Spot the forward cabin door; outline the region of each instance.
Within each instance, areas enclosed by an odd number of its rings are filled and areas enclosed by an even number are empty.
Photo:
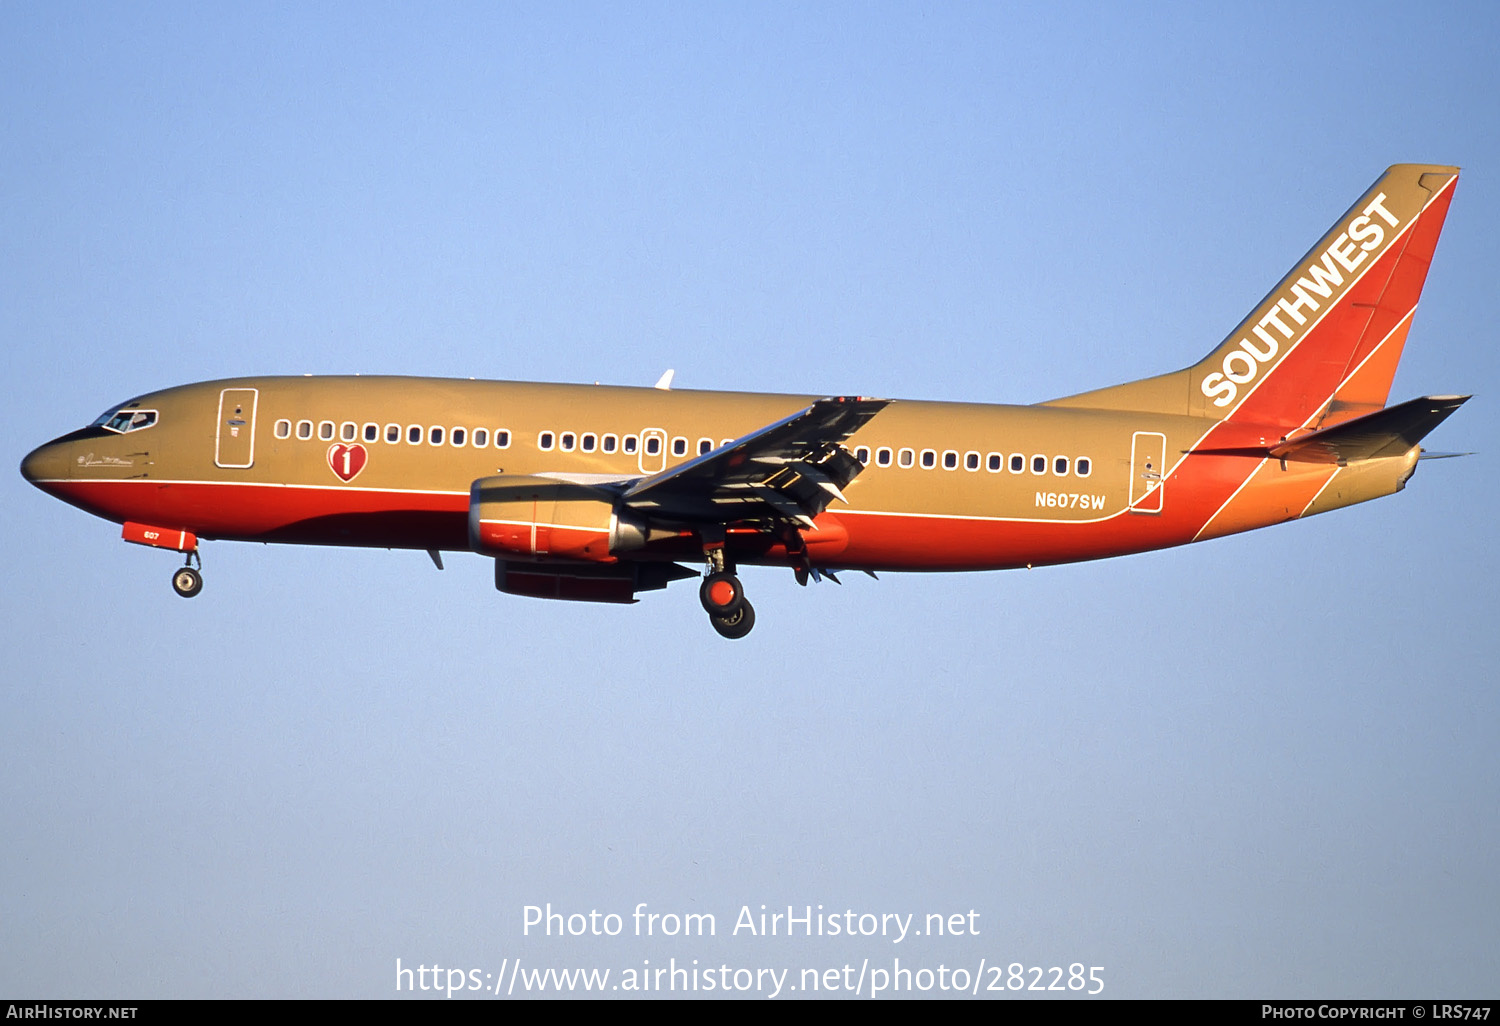
[[[221,393],[218,416],[215,458],[216,465],[222,468],[247,468],[253,465],[254,429],[258,389],[224,389]]]
[[[1166,436],[1156,432],[1134,432],[1132,443],[1132,464],[1130,490],[1130,508],[1132,512],[1139,513],[1159,514],[1163,510]]]

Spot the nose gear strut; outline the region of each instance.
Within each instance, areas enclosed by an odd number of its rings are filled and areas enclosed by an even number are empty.
[[[187,552],[184,566],[175,572],[172,578],[172,586],[178,595],[185,598],[193,598],[202,591],[203,583],[201,572],[201,557],[196,548]],[[192,566],[196,558],[198,569]]]

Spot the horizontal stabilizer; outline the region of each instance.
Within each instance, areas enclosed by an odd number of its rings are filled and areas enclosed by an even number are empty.
[[[1271,457],[1298,461],[1344,465],[1356,461],[1399,456],[1407,452],[1468,400],[1471,396],[1430,396],[1412,400],[1280,443],[1269,450]]]

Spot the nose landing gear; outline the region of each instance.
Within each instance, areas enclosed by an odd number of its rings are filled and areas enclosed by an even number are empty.
[[[155,548],[172,550],[185,553],[185,564],[172,576],[172,587],[179,596],[190,599],[201,592],[203,585],[197,534],[182,527],[164,527],[128,521],[122,525],[122,539],[127,542]]]
[[[172,577],[172,587],[177,594],[184,598],[193,598],[202,591],[203,583],[201,572],[201,559],[195,550],[188,553],[185,565],[177,570]],[[198,562],[198,569],[194,568],[192,564],[196,557]]]

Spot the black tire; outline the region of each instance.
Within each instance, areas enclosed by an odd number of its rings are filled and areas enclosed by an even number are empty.
[[[700,587],[700,601],[705,611],[712,617],[731,617],[745,601],[743,586],[735,574],[724,572],[717,572],[705,576]]]
[[[738,609],[726,616],[711,616],[710,621],[715,630],[723,637],[733,640],[745,637],[754,626],[755,618],[753,606],[742,598]]]
[[[202,591],[203,585],[201,574],[196,570],[190,567],[182,567],[174,573],[172,580],[172,586],[178,595],[185,598],[193,598]]]

